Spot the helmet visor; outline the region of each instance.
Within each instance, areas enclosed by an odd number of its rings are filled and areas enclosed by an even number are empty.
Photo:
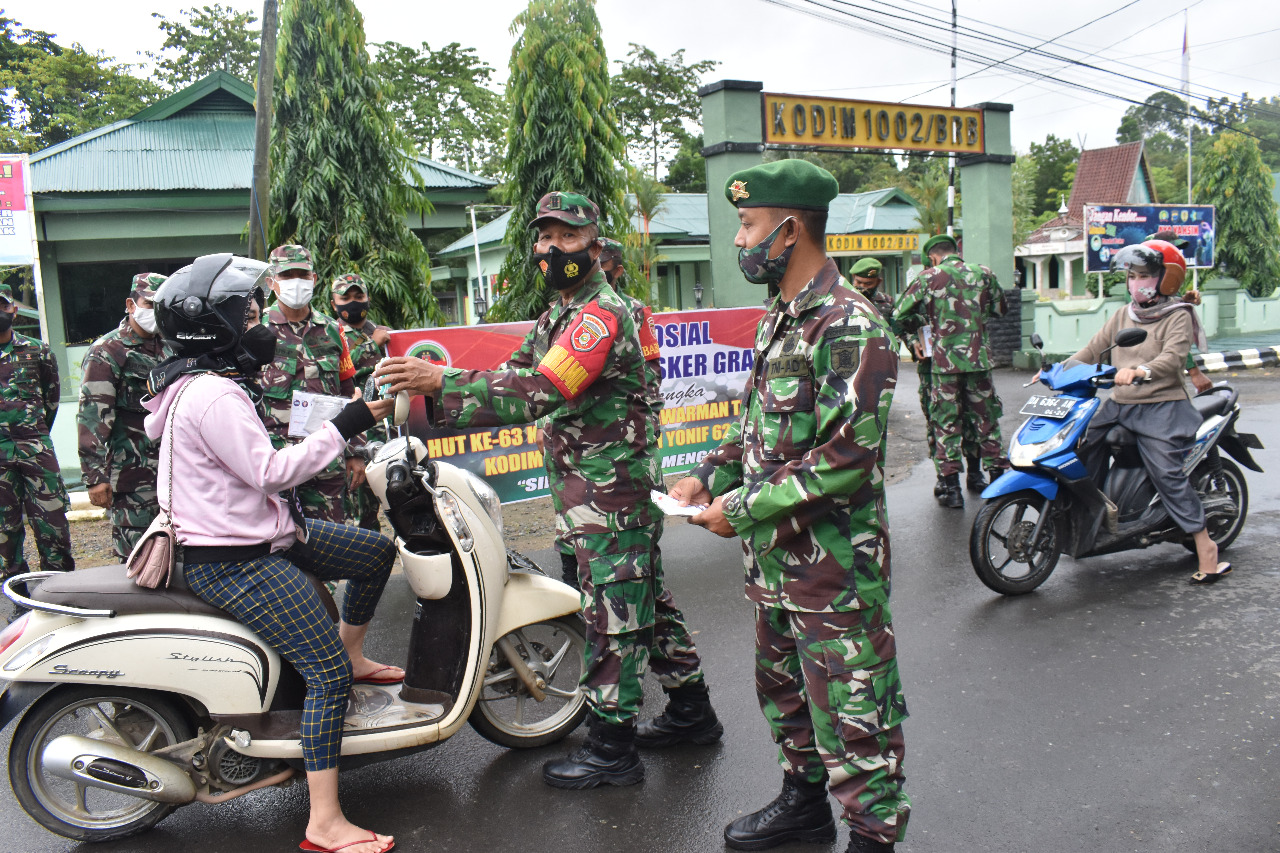
[[[1160,253],[1151,248],[1141,244],[1135,244],[1123,248],[1112,256],[1110,263],[1110,268],[1113,272],[1132,270],[1154,276],[1159,276],[1164,270],[1164,260]]]

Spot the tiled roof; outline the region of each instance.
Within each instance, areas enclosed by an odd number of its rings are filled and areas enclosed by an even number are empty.
[[[1081,154],[1068,203],[1069,216],[1076,221],[1082,221],[1082,209],[1084,204],[1121,204],[1140,201],[1157,202],[1143,156],[1143,143],[1139,141],[1105,148],[1084,150]],[[1148,199],[1134,198],[1135,176],[1142,167],[1141,179],[1146,185]]]

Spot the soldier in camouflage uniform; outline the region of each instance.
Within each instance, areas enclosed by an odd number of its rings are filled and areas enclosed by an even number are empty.
[[[354,395],[355,370],[337,321],[311,308],[316,277],[309,252],[300,245],[283,245],[270,252],[268,282],[278,301],[263,320],[278,338],[274,361],[261,370],[260,381],[263,395],[264,423],[277,450],[302,439],[288,436],[294,391],[301,391],[350,398]],[[345,523],[343,500],[349,478],[353,486],[364,483],[364,460],[358,456],[359,438],[349,445],[344,462],[336,460],[324,472],[296,489],[304,516],[337,523]]]
[[[82,380],[77,418],[82,479],[91,503],[108,511],[115,555],[123,562],[158,512],[156,484],[159,445],[144,434],[142,397],[146,395],[149,372],[164,359],[162,340],[158,335],[152,303],[156,290],[167,277],[154,273],[136,274],[126,305],[126,315],[119,327],[95,341],[82,360]]]
[[[46,343],[14,332],[11,326],[18,310],[9,284],[0,284],[0,571],[5,577],[29,571],[23,553],[25,534],[23,523],[24,510],[35,536],[42,571],[68,571],[74,569],[67,513],[69,503],[49,432],[59,405],[60,383],[56,362]]]
[[[368,317],[370,301],[366,285],[357,273],[342,275],[333,281],[331,288],[331,302],[355,370],[354,383],[356,388],[362,388],[380,359],[384,357],[390,334],[389,327],[374,324]],[[376,531],[380,529],[379,513],[380,503],[365,481],[347,488],[344,497],[344,509],[347,519],[363,528]],[[377,426],[365,432],[365,441],[385,441],[387,437],[383,426]]]
[[[882,280],[882,264],[874,258],[861,258],[854,264],[850,271],[854,287],[875,306],[883,319],[888,322],[892,315],[894,304],[892,297],[879,290]]]
[[[543,197],[531,226],[537,229],[534,259],[561,296],[539,319],[502,371],[475,371],[440,367],[418,359],[392,358],[374,373],[395,391],[405,389],[441,395],[436,411],[459,428],[527,423],[550,414],[545,436],[553,504],[564,519],[575,550],[587,637],[582,685],[591,711],[590,733],[585,744],[570,757],[544,765],[544,780],[555,787],[573,788],[635,784],[643,779],[635,721],[642,699],[642,679],[649,668],[672,698],[664,715],[653,722],[651,744],[717,741],[723,730],[710,705],[699,656],[677,608],[658,604],[669,600],[654,556],[663,518],[650,497],[660,479],[655,436],[647,404],[644,355],[631,308],[618,297],[599,270],[598,207],[582,194],[554,191]]]
[[[905,831],[911,804],[902,788],[904,743],[901,724],[907,715],[898,671],[890,606],[890,551],[883,474],[888,422],[898,363],[894,339],[875,308],[843,279],[825,252],[826,211],[839,186],[830,173],[804,160],[781,160],[732,174],[724,194],[738,208],[740,265],[749,281],[776,285],[780,293],[769,306],[756,335],[754,368],[745,391],[741,417],[718,447],[669,493],[680,502],[711,505],[690,520],[722,536],[743,538],[747,596],[756,607],[756,690],[785,774],[781,795],[767,806],[726,826],[725,842],[735,849],[760,850],[790,841],[830,842],[836,837],[827,791],[836,797],[851,828],[849,852],[890,851]]]
[[[964,420],[970,420],[973,435],[980,437],[979,456],[988,476],[997,476],[1004,463],[999,425],[1002,407],[991,376],[991,362],[987,331],[988,320],[1006,313],[1004,293],[990,268],[965,264],[958,254],[954,238],[944,234],[927,239],[923,250],[931,263],[907,288],[895,309],[893,320],[895,330],[905,336],[913,336],[927,328],[932,350],[930,413],[936,434],[935,460],[944,485],[938,498],[945,507],[962,508],[965,504],[958,477],[964,468],[963,447]]]

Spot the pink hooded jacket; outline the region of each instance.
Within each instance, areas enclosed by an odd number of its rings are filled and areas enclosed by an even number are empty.
[[[240,546],[270,542],[274,553],[288,549],[296,540],[295,526],[284,499],[276,494],[313,478],[344,451],[345,440],[330,422],[298,444],[276,451],[246,392],[234,381],[211,373],[181,377],[159,395],[143,403],[149,412],[144,421],[148,437],[161,440],[157,485],[160,505],[168,507],[181,543],[192,546]],[[174,414],[172,450],[174,501],[169,496],[169,466],[170,452],[167,417],[180,389],[193,382]]]

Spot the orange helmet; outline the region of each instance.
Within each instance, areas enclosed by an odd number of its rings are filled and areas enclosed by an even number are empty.
[[[1182,287],[1186,277],[1186,261],[1180,250],[1170,243],[1162,240],[1149,240],[1141,244],[1126,246],[1112,256],[1110,266],[1112,271],[1135,269],[1159,276],[1158,290],[1161,295],[1170,296],[1178,293]]]

